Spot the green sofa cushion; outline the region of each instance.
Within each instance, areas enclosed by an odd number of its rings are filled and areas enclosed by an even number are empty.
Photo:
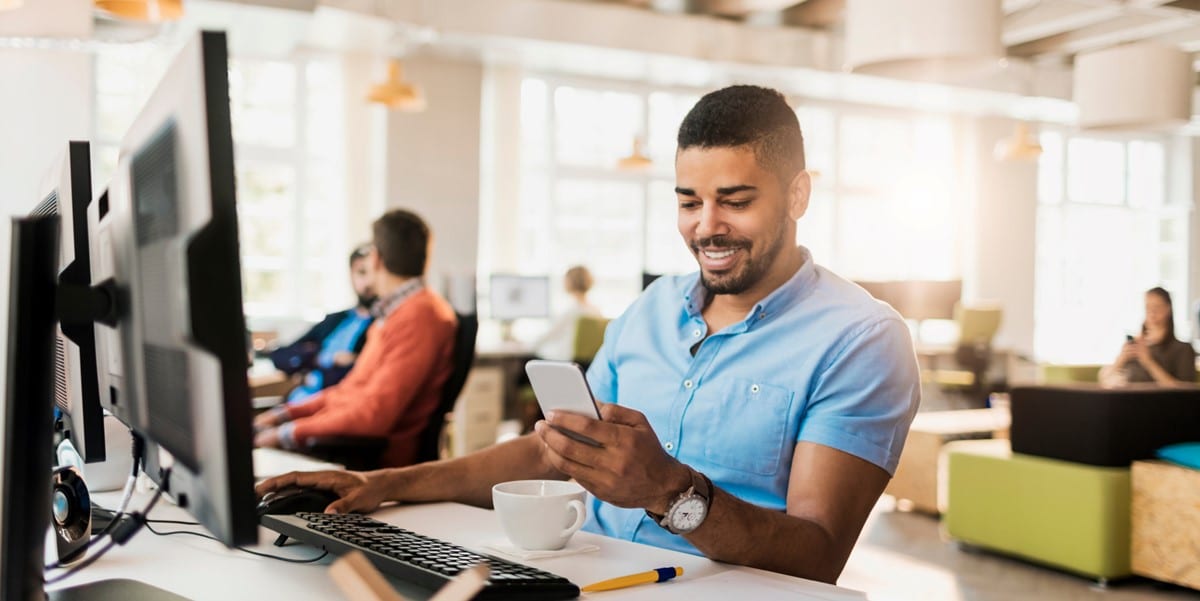
[[[946,446],[948,470],[948,504],[943,521],[949,536],[957,540],[1092,577],[1115,578],[1130,575],[1130,469],[1101,467],[1011,453],[1004,441],[957,441]]]

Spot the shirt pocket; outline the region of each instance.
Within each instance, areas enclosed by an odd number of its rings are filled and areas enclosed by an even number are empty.
[[[726,468],[768,476],[776,474],[780,468],[791,407],[794,395],[789,389],[748,379],[734,379],[714,388],[713,395],[695,399],[705,405],[705,431],[704,455],[707,460]]]

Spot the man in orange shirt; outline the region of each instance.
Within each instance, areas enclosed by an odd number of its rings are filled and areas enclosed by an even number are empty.
[[[373,246],[367,257],[379,297],[372,309],[375,319],[367,334],[366,344],[352,370],[341,382],[316,394],[304,403],[280,406],[255,418],[255,446],[302,449],[312,437],[335,436],[388,437],[388,444],[381,459],[382,466],[403,466],[415,463],[419,434],[437,407],[442,389],[452,370],[452,357],[457,320],[449,303],[425,285],[424,278],[431,235],[425,222],[413,212],[397,209],[386,213],[373,223]]]

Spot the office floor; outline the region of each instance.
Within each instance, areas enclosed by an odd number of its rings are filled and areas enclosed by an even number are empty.
[[[978,550],[964,550],[954,543],[943,539],[937,518],[923,514],[894,511],[894,500],[884,495],[871,515],[839,581],[839,585],[867,592],[873,601],[1005,601],[1016,600],[1193,601],[1200,601],[1200,592],[1137,578],[1114,582],[1104,589],[1084,578]]]
[[[874,601],[1005,601],[1021,599],[1053,600],[1158,601],[1200,601],[1200,592],[1137,578],[1114,582],[1104,589],[1084,578],[979,550],[966,550],[943,538],[937,518],[923,514],[895,511],[895,501],[885,494],[872,513],[839,581],[840,585],[868,592]],[[978,402],[926,386],[923,390],[922,411],[976,408]]]

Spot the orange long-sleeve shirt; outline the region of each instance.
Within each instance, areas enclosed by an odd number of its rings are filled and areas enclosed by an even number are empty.
[[[430,289],[422,289],[406,299],[389,315],[375,321],[368,331],[366,342],[352,369],[340,383],[319,393],[306,402],[287,407],[288,416],[293,422],[291,435],[301,448],[308,438],[320,436],[367,436],[388,437],[388,444],[381,459],[384,467],[410,465],[416,461],[419,434],[438,405],[443,386],[452,370],[452,358],[457,319],[451,305]]]

